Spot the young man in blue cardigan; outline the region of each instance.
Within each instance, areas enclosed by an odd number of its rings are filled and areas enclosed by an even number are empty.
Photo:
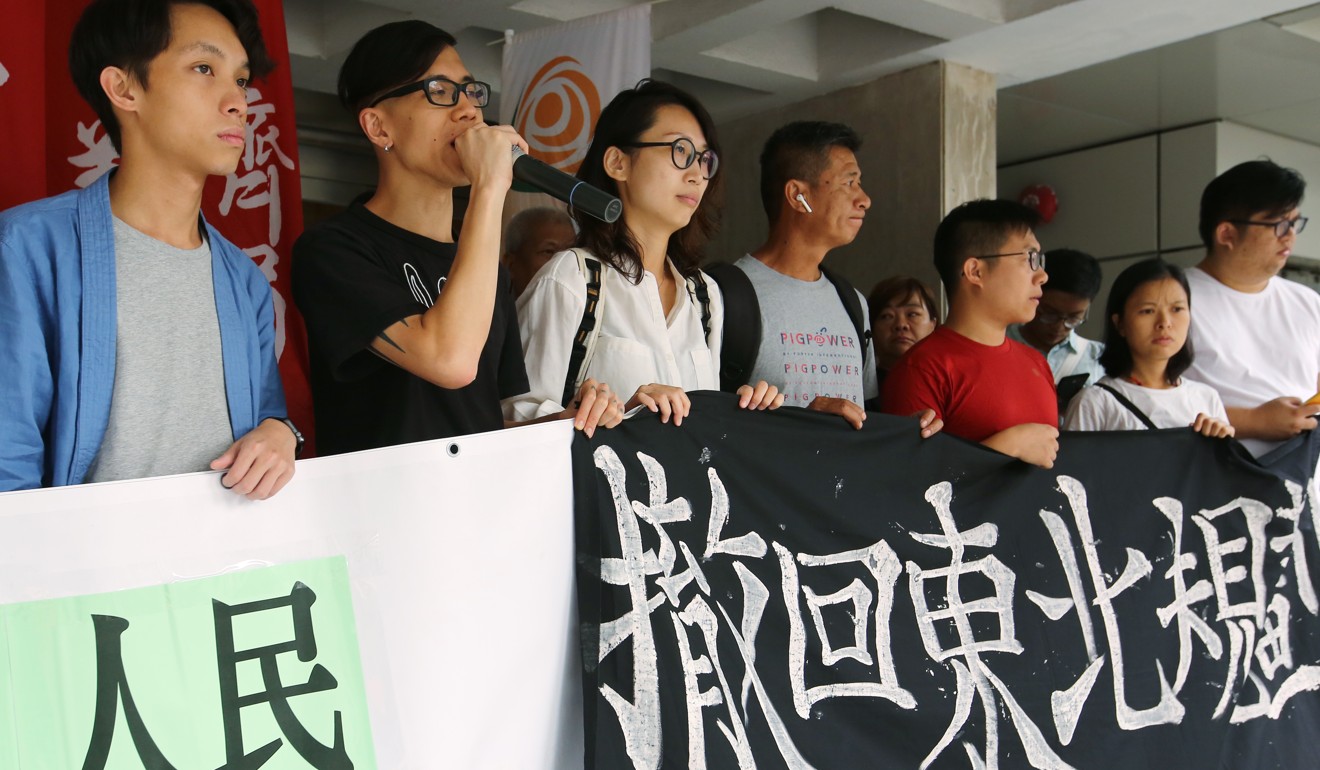
[[[271,69],[251,0],[156,1],[94,0],[75,27],[70,47],[70,69],[80,93],[93,106],[121,157],[118,169],[85,189],[19,206],[0,214],[0,404],[0,491],[222,469],[221,484],[256,500],[271,496],[291,478],[301,436],[288,420],[275,358],[271,289],[259,268],[200,217],[202,190],[208,176],[229,174],[237,167],[245,142],[247,80]]]

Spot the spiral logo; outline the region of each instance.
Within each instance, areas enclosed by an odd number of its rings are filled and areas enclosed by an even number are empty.
[[[600,113],[600,97],[592,80],[582,69],[580,62],[568,56],[559,56],[546,63],[533,77],[521,96],[514,117],[515,128],[527,141],[535,157],[568,173],[575,173],[589,146],[592,132]]]

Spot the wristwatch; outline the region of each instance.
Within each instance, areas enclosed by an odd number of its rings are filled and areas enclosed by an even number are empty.
[[[281,422],[287,426],[294,435],[296,441],[295,452],[295,459],[300,457],[304,447],[305,439],[303,435],[289,418],[279,418]]]

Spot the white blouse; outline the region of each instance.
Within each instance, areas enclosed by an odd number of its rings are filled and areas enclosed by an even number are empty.
[[[1098,381],[1119,391],[1147,415],[1158,428],[1190,427],[1198,414],[1203,413],[1212,418],[1228,422],[1226,411],[1218,393],[1207,385],[1181,377],[1179,385],[1165,389],[1151,389],[1131,383],[1123,379],[1106,376]],[[1082,390],[1071,402],[1065,420],[1065,429],[1092,431],[1142,430],[1147,427],[1111,394],[1095,386],[1090,386]]]
[[[585,375],[605,383],[625,402],[643,385],[655,383],[681,387],[686,391],[719,389],[719,359],[723,320],[722,295],[714,281],[703,274],[710,293],[711,331],[709,346],[701,325],[701,307],[671,260],[666,267],[677,284],[676,300],[668,316],[663,313],[656,277],[644,270],[640,284],[634,284],[602,260],[601,297],[597,310],[601,330]],[[523,421],[559,412],[575,333],[579,329],[586,304],[586,281],[573,250],[558,253],[536,275],[516,305],[530,392],[502,402],[506,419]]]

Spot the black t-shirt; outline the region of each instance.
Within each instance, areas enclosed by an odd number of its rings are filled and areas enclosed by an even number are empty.
[[[425,312],[439,296],[454,261],[456,244],[438,242],[395,226],[364,208],[365,195],[343,212],[307,230],[293,246],[292,295],[306,322],[311,360],[310,381],[315,412],[318,453],[325,455],[493,430],[503,427],[500,399],[524,393],[529,389],[508,273],[502,265],[491,326],[474,381],[460,389],[443,389],[382,359],[368,348],[381,332],[402,319]]]

